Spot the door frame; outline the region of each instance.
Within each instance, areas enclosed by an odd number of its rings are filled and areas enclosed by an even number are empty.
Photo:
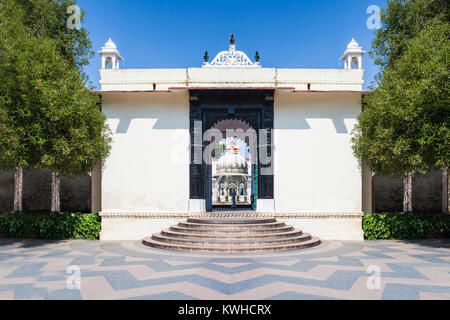
[[[204,163],[203,158],[203,152],[210,142],[206,141],[202,141],[202,159],[195,159],[195,148],[199,148],[199,145],[195,145],[195,141],[194,137],[195,133],[194,126],[195,121],[202,121],[202,129],[201,136],[219,120],[234,118],[243,120],[248,122],[252,128],[259,132],[260,129],[266,129],[268,133],[267,142],[267,153],[271,160],[271,164],[261,164],[257,153],[257,166],[252,164],[252,171],[257,168],[257,185],[252,187],[252,193],[255,186],[257,198],[252,210],[256,210],[256,201],[258,199],[273,199],[274,193],[273,183],[274,179],[274,175],[261,175],[261,169],[269,166],[273,167],[272,144],[273,139],[274,109],[274,90],[256,89],[209,89],[201,90],[197,89],[195,90],[190,90],[190,123],[191,145],[190,184],[190,199],[197,199],[205,201],[207,212],[212,212],[212,166]],[[260,147],[259,134],[257,134],[258,152]]]

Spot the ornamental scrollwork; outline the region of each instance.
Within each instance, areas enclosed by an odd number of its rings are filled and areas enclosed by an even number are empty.
[[[245,53],[241,51],[237,51],[234,44],[231,44],[228,51],[222,51],[215,56],[211,63],[205,62],[202,67],[243,67],[256,68],[260,68],[261,66],[259,62],[253,62]]]

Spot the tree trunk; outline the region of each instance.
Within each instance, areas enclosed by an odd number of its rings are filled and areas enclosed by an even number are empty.
[[[20,166],[16,169],[15,174],[15,179],[14,200],[14,212],[18,212],[23,211],[22,201],[23,195],[23,168]]]
[[[443,206],[443,213],[449,214],[449,201],[450,197],[449,190],[449,182],[448,169],[444,169],[446,170],[443,170],[442,183],[443,190],[442,194]]]
[[[403,212],[411,212],[413,211],[412,206],[412,175],[413,174],[409,173],[405,175],[404,174],[404,179],[403,184],[404,186],[403,191]]]
[[[52,186],[51,211],[54,212],[60,212],[60,178],[58,173],[52,172]]]

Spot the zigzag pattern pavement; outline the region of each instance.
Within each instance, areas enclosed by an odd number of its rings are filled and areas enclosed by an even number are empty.
[[[398,241],[354,242],[328,241],[317,247],[299,251],[282,253],[231,255],[175,253],[147,247],[136,241],[108,242],[75,240],[57,242],[0,240],[0,299],[157,299],[172,300],[207,299],[211,300],[318,299],[450,299],[450,242],[402,242]],[[67,267],[76,265],[81,269],[81,288],[70,290],[67,286]],[[376,265],[380,270],[380,288],[369,290],[367,283],[372,274],[368,273],[368,267]]]

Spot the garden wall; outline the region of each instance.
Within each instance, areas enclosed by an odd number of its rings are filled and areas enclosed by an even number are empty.
[[[414,212],[433,212],[438,213],[442,212],[443,193],[442,178],[443,173],[440,169],[423,175],[414,175],[412,181],[412,203]],[[403,212],[403,177],[379,176],[375,175],[372,179],[372,191],[373,211],[378,213],[387,212]]]
[[[442,171],[438,170],[422,175],[414,175],[413,180],[413,192],[412,199],[414,212],[442,212],[443,193],[442,180]],[[23,188],[23,207],[25,211],[50,211],[51,205],[51,172],[34,169],[24,169]],[[403,177],[388,177],[375,175],[372,179],[372,212],[401,212],[403,208]],[[63,177],[60,184],[61,212],[91,212],[91,176],[73,177]],[[2,171],[0,175],[0,212],[8,212],[13,211],[14,193],[14,171]]]
[[[23,210],[27,212],[49,212],[51,209],[51,173],[48,171],[28,168],[23,170]],[[91,176],[69,177],[62,176],[60,180],[60,206],[62,212],[81,212],[86,213],[91,212]],[[14,172],[10,171],[4,171],[0,173],[0,212],[7,212],[13,211],[14,203]]]

